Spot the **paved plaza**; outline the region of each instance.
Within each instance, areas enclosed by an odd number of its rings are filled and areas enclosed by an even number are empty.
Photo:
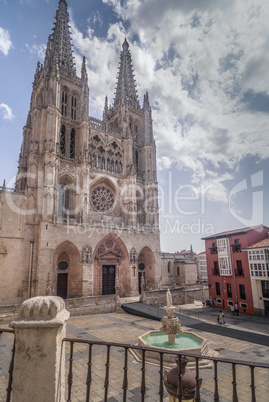
[[[128,314],[124,312],[104,314],[69,318],[67,328],[67,336],[73,338],[133,344],[137,343],[137,337],[146,331],[159,329],[160,322]],[[254,343],[253,338],[250,342],[195,329],[195,332],[208,340],[210,347],[218,351],[221,357],[242,360],[249,362],[269,362],[269,345],[262,345]],[[74,351],[72,401],[85,401],[88,355],[88,345],[75,344]],[[111,348],[109,395],[109,402],[122,401],[122,393],[124,354],[124,350],[119,348]],[[92,384],[91,401],[95,402],[104,400],[104,387],[106,355],[106,347],[93,347]],[[131,354],[128,354],[128,401],[140,402],[141,370],[141,363],[137,362]],[[10,354],[13,336],[8,334],[2,334],[0,338],[0,401],[5,400],[6,379]],[[232,401],[232,387],[231,364],[218,364],[219,389],[220,401],[225,402]],[[146,400],[154,402],[159,400],[159,367],[151,365],[146,365]],[[250,330],[250,336],[255,332],[268,336],[268,321],[254,317],[243,316],[236,321],[237,328],[246,332]],[[239,401],[246,402],[251,401],[250,384],[250,368],[238,365],[236,372],[237,376],[238,392]],[[268,402],[269,386],[269,370],[261,369],[255,369],[256,396],[258,402]],[[214,373],[212,369],[202,369],[199,374],[202,379],[201,397],[203,401],[214,401]],[[210,322],[215,325],[216,310],[208,310],[200,314],[205,322]],[[182,314],[198,317],[198,309],[194,307],[184,311],[180,308]],[[233,323],[234,317],[230,316],[228,311],[225,327],[236,327]],[[66,378],[68,374],[69,345],[67,346]],[[168,401],[167,393],[164,401]],[[255,327],[251,330],[253,323]]]

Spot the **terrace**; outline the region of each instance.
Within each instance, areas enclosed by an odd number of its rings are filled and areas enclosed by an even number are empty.
[[[163,373],[165,369],[162,362],[164,350],[158,352],[160,365],[151,365],[146,363],[144,357],[140,363],[134,359],[131,349],[137,348],[137,337],[146,330],[156,330],[161,326],[159,322],[124,313],[111,313],[88,316],[70,318],[67,323],[67,334],[60,342],[66,345],[64,380],[65,386],[65,398],[57,400],[78,401],[108,401],[113,402],[121,400],[126,401],[168,401],[168,394],[163,383]],[[228,337],[227,328],[223,328],[224,335],[219,335],[220,326],[215,326],[216,332],[209,333],[203,329],[199,330],[196,321],[191,317],[185,322],[192,327],[196,326],[195,331],[209,340],[211,346],[220,352],[219,358],[210,358],[213,362],[213,369],[198,369],[198,363],[193,371],[197,383],[202,379],[201,388],[196,387],[195,401],[266,401],[269,390],[268,375],[269,371],[268,356],[269,346],[253,343],[253,339],[249,341]],[[12,379],[12,364],[9,368],[12,355],[13,335],[10,329],[0,336],[0,365],[2,369],[0,373],[0,400],[8,400],[16,389],[16,385]],[[178,399],[182,401],[182,389],[178,387]],[[181,354],[177,354],[177,363],[180,367]],[[146,354],[146,349],[142,347],[142,356]],[[43,377],[43,387],[45,392],[46,385]],[[261,339],[257,334],[257,343]]]

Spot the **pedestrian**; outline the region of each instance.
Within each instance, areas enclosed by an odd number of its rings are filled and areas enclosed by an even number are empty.
[[[203,307],[205,307],[205,300],[203,298],[202,303]]]
[[[238,316],[239,315],[238,312],[238,308],[239,310],[238,306],[237,302],[236,302],[234,307],[236,315]]]
[[[225,323],[224,318],[224,314],[221,309],[220,311],[219,309],[218,318],[217,319],[220,324],[224,324]]]
[[[231,305],[230,308],[231,311],[233,316],[235,315],[235,309],[234,305]]]

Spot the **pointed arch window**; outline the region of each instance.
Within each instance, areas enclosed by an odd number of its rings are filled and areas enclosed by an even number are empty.
[[[60,142],[59,140],[60,146],[60,153],[61,155],[65,155],[66,139],[66,130],[64,125],[61,126],[60,137]]]
[[[75,159],[75,130],[74,127],[71,131],[70,140],[70,157],[71,159]]]
[[[136,149],[135,153],[135,157],[136,171],[138,175],[138,152]]]
[[[76,96],[72,96],[71,105],[71,118],[72,120],[76,120],[76,111],[77,103]]]
[[[169,261],[167,265],[168,273],[171,273],[171,261]]]
[[[70,195],[70,190],[68,185],[65,181],[60,185],[59,192],[59,200],[58,217],[62,218],[66,218],[69,211]]]
[[[62,93],[62,115],[66,117],[67,113],[67,93],[68,92],[64,91]]]

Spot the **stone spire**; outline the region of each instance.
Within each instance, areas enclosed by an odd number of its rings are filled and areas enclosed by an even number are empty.
[[[81,72],[81,79],[83,86],[83,95],[82,100],[83,98],[82,105],[82,117],[87,120],[89,111],[89,96],[88,77],[86,63],[86,58],[84,55],[83,58]]]
[[[58,10],[56,12],[56,21],[54,24],[53,33],[49,36],[48,41],[45,60],[45,68],[49,68],[51,71],[52,66],[58,64],[59,68],[67,74],[72,76],[76,75],[76,72],[72,49],[71,36],[69,22],[69,14],[67,10],[67,4],[65,0],[59,0]]]
[[[115,96],[114,101],[114,107],[124,101],[130,106],[137,108],[139,107],[139,103],[136,89],[136,85],[133,72],[132,60],[131,59],[131,54],[129,50],[129,45],[125,37],[124,42],[122,46],[123,49],[120,56],[120,62]]]
[[[83,59],[81,71],[81,77],[82,81],[88,82],[88,77],[86,65],[86,58],[87,57],[83,56]]]
[[[105,98],[105,102],[103,114],[103,120],[105,121],[107,120],[108,112],[108,97],[106,96]]]
[[[153,132],[152,115],[151,108],[150,106],[148,92],[146,92],[146,94],[144,96],[143,107],[144,121],[145,139],[145,143],[148,144],[152,143],[153,141]]]

